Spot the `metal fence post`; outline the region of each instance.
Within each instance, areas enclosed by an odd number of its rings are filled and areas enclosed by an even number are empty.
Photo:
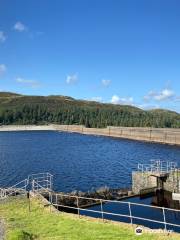
[[[32,182],[32,190],[34,193],[34,186],[35,188],[34,183],[34,179]]]
[[[103,209],[103,205],[102,200],[100,200],[101,206],[101,211],[102,219],[104,222],[104,216]]]
[[[166,220],[165,211],[164,207],[162,207],[163,213],[163,217],[165,230],[167,230],[167,225]]]
[[[52,207],[53,203],[52,198],[52,192],[50,192],[51,200],[50,204],[51,202],[50,209],[52,212]]]
[[[133,224],[132,217],[131,207],[131,203],[129,202],[128,201],[129,210],[129,214],[131,222],[131,224]]]
[[[50,213],[51,211],[51,202],[50,191],[49,193],[49,197],[48,201],[50,202]]]
[[[56,195],[56,207],[57,205],[57,193]]]
[[[78,215],[80,219],[80,214],[79,203],[79,199],[77,195],[76,200],[77,198],[77,202],[78,214]]]

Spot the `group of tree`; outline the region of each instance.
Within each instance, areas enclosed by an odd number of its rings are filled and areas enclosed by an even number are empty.
[[[50,96],[46,97],[40,96],[26,96],[10,93],[0,93],[0,124],[5,125],[16,124],[20,125],[31,124],[48,124],[52,123],[61,124],[71,124],[82,125],[89,127],[103,128],[109,126],[145,127],[153,127],[162,128],[166,127],[171,128],[180,128],[180,114],[175,112],[158,109],[160,110],[145,111],[136,107],[110,104],[104,104],[96,102],[76,100],[69,97],[57,96]]]

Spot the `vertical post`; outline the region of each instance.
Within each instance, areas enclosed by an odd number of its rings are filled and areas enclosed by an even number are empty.
[[[131,207],[131,203],[129,201],[128,203],[129,209],[129,213],[131,224],[133,224],[132,217]]]
[[[165,211],[164,207],[162,207],[163,213],[163,217],[165,230],[167,230],[167,227],[166,224],[167,226],[166,222]]]
[[[32,182],[32,190],[34,193],[34,179]]]
[[[48,191],[49,194],[48,201],[50,204],[50,213],[51,211],[51,203],[50,196],[50,192]]]
[[[52,189],[52,185],[51,187],[52,183],[52,177],[53,176],[49,175],[49,188]]]
[[[78,213],[79,219],[80,217],[80,213],[79,204],[79,200],[78,195],[76,198],[77,202]]]
[[[166,143],[167,136],[167,132],[165,132],[164,135],[164,143]]]
[[[50,206],[50,213],[52,210],[52,192],[49,192],[49,196]]]
[[[52,197],[53,199],[52,193],[51,191],[51,205],[53,202]]]
[[[101,211],[102,219],[104,222],[104,216],[103,209],[103,205],[102,200],[100,200],[101,206]]]
[[[30,199],[30,194],[28,190],[27,195],[28,202],[28,206],[29,214],[31,210]]]
[[[177,192],[180,192],[180,184],[179,175],[179,171],[177,167],[176,171],[177,175]]]

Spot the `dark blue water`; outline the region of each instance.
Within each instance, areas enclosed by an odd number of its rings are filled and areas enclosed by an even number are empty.
[[[148,163],[151,158],[177,161],[180,166],[180,148],[176,146],[172,146],[121,139],[66,133],[50,131],[45,132],[41,131],[26,131],[24,132],[0,132],[0,186],[9,186],[27,177],[28,174],[48,171],[54,175],[54,184],[55,190],[68,192],[76,189],[84,191],[103,186],[107,186],[114,188],[130,187],[131,183],[131,174],[132,170],[137,170],[137,163]]]
[[[128,202],[135,203],[139,203],[147,205],[151,205],[152,201],[151,197],[145,199],[141,199],[138,197],[131,197],[115,203],[109,202],[105,204],[103,204],[103,212],[107,212],[103,214],[103,218],[105,219],[122,222],[131,223],[131,221],[129,217],[123,216],[111,215],[110,213],[126,215],[130,215]],[[153,208],[149,206],[140,206],[131,204],[131,212],[132,216],[149,219],[157,221],[164,222],[163,212],[161,208]],[[169,225],[172,224],[180,224],[180,212],[177,212],[169,209],[165,209],[165,214],[166,222],[171,224],[166,224],[166,229],[171,230],[178,232],[180,232],[180,227]],[[132,221],[133,224],[136,224],[146,226],[153,229],[153,228],[157,229],[160,228],[164,229],[165,227],[164,223],[158,223],[134,218]],[[88,210],[93,210],[98,211],[101,213],[92,212],[88,212],[85,210],[80,210],[81,215],[84,215],[93,217],[98,218],[102,218],[101,210],[101,206],[100,205],[96,205],[96,206],[89,207]]]

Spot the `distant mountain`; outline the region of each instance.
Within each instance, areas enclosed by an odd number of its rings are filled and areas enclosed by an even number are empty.
[[[12,97],[23,96],[21,95],[16,93],[8,92],[0,92],[0,98],[7,97]]]
[[[73,124],[84,125],[87,127],[95,127],[118,126],[145,127],[167,127],[180,128],[180,114],[175,112],[161,109],[146,111],[133,106],[123,105],[117,105],[101,103],[93,101],[77,100],[67,96],[56,95],[46,96],[29,96],[8,92],[0,92],[0,124],[46,124],[50,123],[67,124]]]

